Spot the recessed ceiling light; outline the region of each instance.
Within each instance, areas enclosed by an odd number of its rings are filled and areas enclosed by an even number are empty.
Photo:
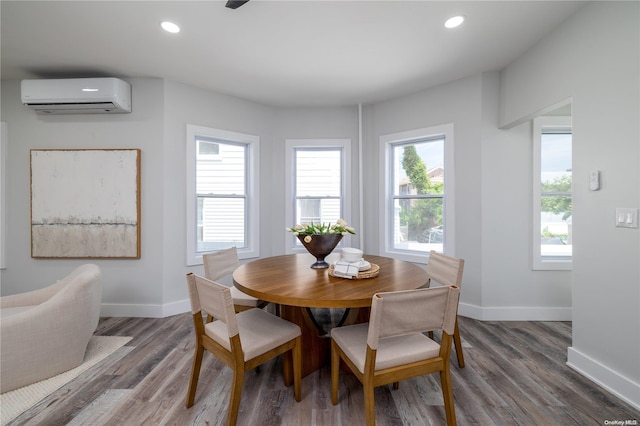
[[[176,33],[180,32],[180,30],[179,26],[172,22],[166,21],[165,21],[161,23],[161,27],[166,31],[172,33]]]
[[[460,15],[449,18],[445,23],[444,26],[447,28],[455,28],[462,24],[465,20],[465,16],[461,15]]]

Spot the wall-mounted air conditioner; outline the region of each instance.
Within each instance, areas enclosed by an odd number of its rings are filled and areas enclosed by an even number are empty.
[[[131,113],[131,88],[129,83],[116,78],[80,78],[78,79],[44,79],[22,80],[21,85],[21,96],[23,104],[39,113],[54,114],[118,113]]]

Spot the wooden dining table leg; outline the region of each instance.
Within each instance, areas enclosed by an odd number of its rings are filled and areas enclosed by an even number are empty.
[[[308,308],[297,307],[293,306],[281,305],[280,310],[280,317],[300,326],[302,336],[302,378],[318,370],[325,365],[330,364],[330,334],[325,334],[325,330],[318,329],[313,320],[309,317]],[[361,308],[351,309],[349,316],[344,325],[349,325],[354,323],[367,322],[369,318],[370,308]],[[285,354],[284,363],[284,381],[286,386],[290,386],[293,382],[293,371],[291,358]]]
[[[302,378],[319,369],[330,362],[330,338],[327,336],[320,337],[318,331],[305,317],[305,308],[291,306],[281,305],[280,310],[281,317],[300,326],[302,334]],[[285,358],[284,375],[285,385],[289,386],[293,381],[293,374],[292,365],[287,358]]]

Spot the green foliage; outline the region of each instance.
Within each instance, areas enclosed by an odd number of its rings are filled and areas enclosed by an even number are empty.
[[[297,224],[292,227],[286,229],[286,231],[291,232],[295,235],[308,235],[331,234],[340,234],[344,235],[349,234],[355,234],[355,229],[347,224],[343,219],[339,219],[335,224],[327,223],[311,223],[303,225]]]
[[[402,208],[400,214],[400,220],[401,224],[407,226],[413,236],[420,235],[427,230],[442,223],[442,204],[441,199],[420,199],[409,201],[401,201]],[[432,183],[427,173],[427,167],[420,157],[417,153],[415,146],[411,145],[406,145],[403,150],[402,166],[417,194],[440,194],[444,192],[443,182]]]
[[[567,241],[568,238],[568,234],[566,233],[554,233],[550,231],[549,231],[548,227],[545,227],[541,232],[541,236],[550,238],[553,237],[557,237]]]
[[[422,160],[418,155],[415,146],[412,145],[404,146],[403,153],[402,165],[413,186],[417,191],[418,194],[426,194],[430,185],[430,180],[427,174],[427,170],[426,166]]]
[[[541,188],[543,192],[553,192],[551,191],[571,193],[572,189],[572,177],[568,175],[564,175],[554,179],[553,181],[549,181],[543,182]]]
[[[567,220],[572,214],[572,200],[571,196],[572,186],[572,180],[571,176],[562,176],[550,181],[543,182],[541,186],[541,191],[544,193],[570,194],[568,195],[561,195],[551,196],[543,195],[541,198],[541,211],[557,214],[562,214],[562,220]]]

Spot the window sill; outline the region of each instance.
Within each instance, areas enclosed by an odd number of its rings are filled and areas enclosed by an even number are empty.
[[[545,271],[545,270],[552,271],[556,271],[565,270],[572,271],[572,261],[565,261],[567,260],[560,261],[547,260],[549,261],[542,260],[534,261],[532,266],[532,270],[536,270]]]
[[[381,253],[381,256],[389,257],[410,262],[413,263],[426,265],[428,261],[429,257],[429,253],[411,253],[400,251],[385,251]]]

